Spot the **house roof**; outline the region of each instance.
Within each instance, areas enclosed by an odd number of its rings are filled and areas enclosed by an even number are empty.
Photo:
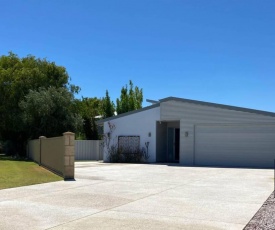
[[[253,113],[262,115],[275,117],[275,113],[266,111],[252,109],[241,107],[227,105],[214,103],[200,101],[187,99],[174,97],[169,97],[159,100],[161,104],[161,102],[174,101],[176,101],[201,105],[213,107],[225,109],[238,111],[245,112]]]
[[[104,123],[104,122],[112,120],[126,116],[137,113],[148,110],[154,108],[159,107],[160,105],[160,103],[157,103],[152,105],[136,110],[135,110],[128,112],[120,114],[116,116],[111,117],[100,120],[96,122],[99,125]]]
[[[159,100],[157,104],[155,100],[154,102],[155,104],[145,107],[144,108],[128,112],[104,119],[97,121],[97,124],[103,124],[104,122],[116,119],[122,117],[137,113],[154,108],[159,107],[162,102],[172,101],[176,101],[200,105],[213,107],[225,109],[238,111],[252,113],[262,115],[275,117],[275,113],[266,111],[252,109],[241,107],[227,105],[214,103],[200,101],[187,99],[174,97],[168,97]],[[148,100],[149,103],[152,100]]]

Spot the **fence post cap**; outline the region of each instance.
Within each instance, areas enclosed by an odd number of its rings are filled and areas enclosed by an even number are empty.
[[[64,132],[63,135],[74,135],[74,133],[72,132]]]

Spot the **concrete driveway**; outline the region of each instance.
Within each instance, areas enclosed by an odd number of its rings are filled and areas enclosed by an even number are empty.
[[[76,181],[56,182],[10,189],[0,190],[0,229],[114,229],[241,229],[245,226],[272,192],[273,188],[273,170],[255,169],[211,168],[182,167],[177,165],[137,164],[107,164],[95,162],[76,162]]]

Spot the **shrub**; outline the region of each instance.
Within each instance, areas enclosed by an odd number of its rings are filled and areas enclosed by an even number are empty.
[[[133,149],[128,144],[127,146],[129,147],[118,147],[118,144],[115,137],[114,139],[112,136],[115,129],[115,125],[109,122],[108,121],[109,131],[102,136],[102,138],[104,141],[102,145],[103,148],[108,157],[108,161],[112,163],[138,163],[147,162],[150,156],[148,152],[148,148],[149,142],[146,142],[145,145],[147,149],[147,152],[144,147],[140,149],[140,148]]]
[[[109,153],[108,151],[109,156],[108,156],[109,158],[109,162],[114,163],[118,163],[122,162],[123,157],[122,157],[121,153],[118,148],[114,145],[111,145],[109,149]]]
[[[16,143],[10,140],[8,140],[4,142],[3,145],[3,152],[8,155],[16,155]]]
[[[120,148],[122,147],[118,148],[116,145],[112,145],[109,149],[108,155],[109,159],[109,162],[114,163],[141,163],[145,162],[149,159],[149,155],[146,152],[144,148],[140,149],[131,150],[131,151],[126,149]]]

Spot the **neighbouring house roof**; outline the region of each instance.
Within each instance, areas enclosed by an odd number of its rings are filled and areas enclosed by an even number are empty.
[[[166,98],[160,99],[159,101],[147,100],[147,102],[154,103],[153,105],[148,106],[141,109],[136,110],[121,114],[111,117],[97,121],[97,125],[102,125],[104,122],[116,119],[122,117],[137,113],[154,108],[159,107],[162,102],[175,101],[200,105],[213,107],[230,110],[245,112],[257,114],[262,115],[275,117],[275,113],[266,111],[252,109],[241,107],[227,105],[214,103],[200,101],[187,99],[174,97],[168,97]]]

